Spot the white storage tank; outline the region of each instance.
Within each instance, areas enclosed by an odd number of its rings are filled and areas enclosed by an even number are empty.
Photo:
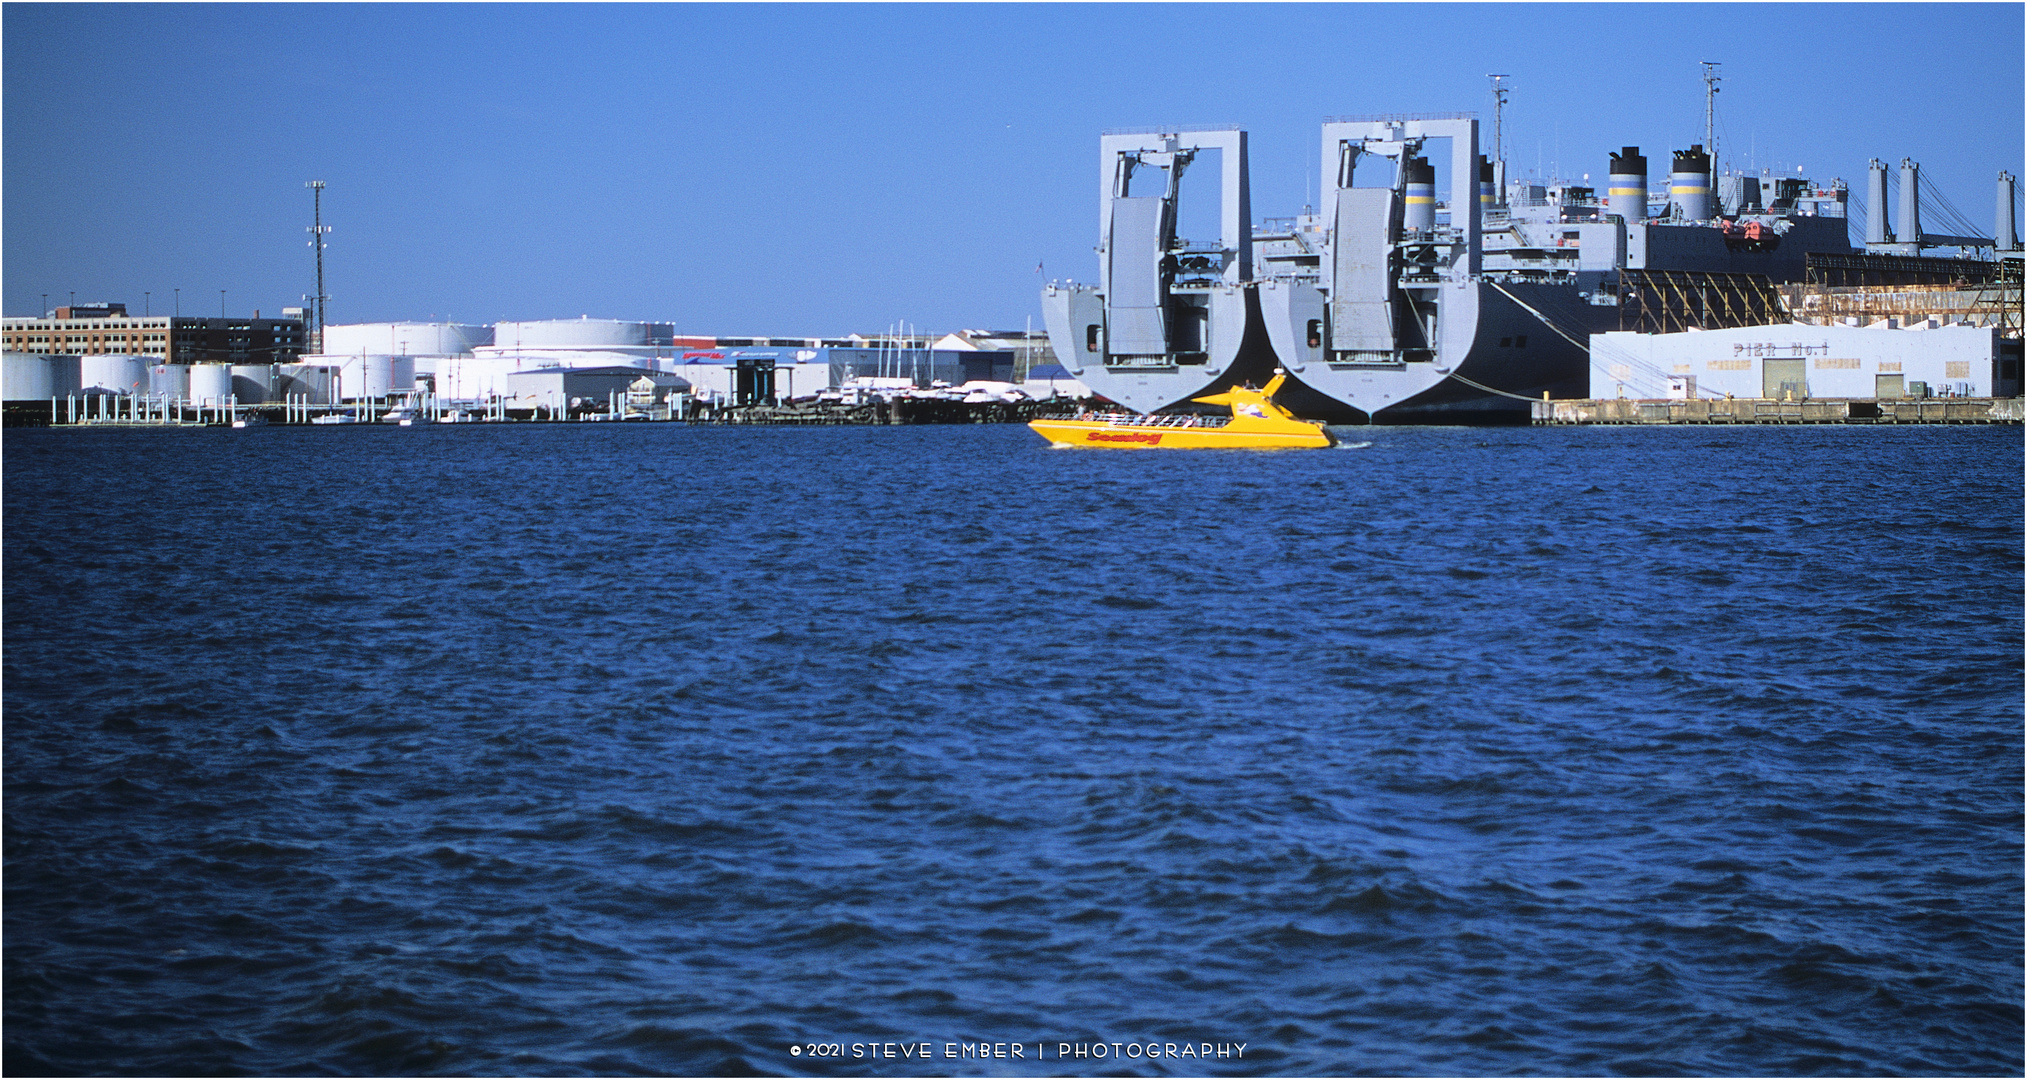
[[[154,395],[172,399],[188,399],[191,387],[191,368],[187,365],[158,364],[150,368],[149,392]]]
[[[341,400],[384,399],[391,393],[411,391],[414,384],[414,362],[411,357],[386,355],[336,356],[328,354],[303,358],[308,362],[332,366],[338,368],[336,392]]]
[[[147,393],[150,385],[148,361],[144,358],[130,355],[91,355],[80,357],[80,387],[85,392],[99,392],[126,395]]]
[[[7,352],[0,360],[0,397],[7,401],[29,401],[48,402],[52,397],[61,398],[77,394],[81,390],[79,357]]]
[[[583,317],[576,320],[553,320],[499,323],[494,326],[491,344],[497,348],[538,349],[651,346],[657,343],[657,330],[662,331],[660,337],[667,338],[667,327],[649,323]]]
[[[335,366],[300,363],[277,365],[274,372],[271,395],[273,400],[284,401],[292,400],[312,404],[333,404],[337,371]]]
[[[540,366],[540,362],[516,357],[479,356],[440,357],[435,374],[436,394],[441,399],[459,401],[481,401],[510,394],[507,377],[515,371]]]
[[[232,393],[240,405],[254,405],[267,403],[271,394],[274,380],[274,367],[270,365],[232,365],[231,370]]]
[[[419,322],[394,322],[334,325],[324,328],[323,354],[336,356],[387,355],[438,356],[468,354],[474,347],[493,344],[492,327],[467,324]]]
[[[227,404],[231,395],[232,385],[231,366],[222,364],[199,364],[188,367],[189,398],[193,403],[206,406]]]

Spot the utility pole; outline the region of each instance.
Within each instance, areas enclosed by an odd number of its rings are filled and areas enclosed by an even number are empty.
[[[310,244],[316,252],[316,267],[317,287],[315,296],[304,298],[315,302],[315,322],[311,340],[315,351],[321,355],[323,347],[322,337],[325,325],[325,303],[328,298],[325,293],[323,267],[324,235],[332,230],[321,225],[321,193],[326,185],[323,180],[306,181],[306,186],[313,190],[314,212],[314,223],[310,230],[312,237]]]
[[[1713,177],[1712,196],[1716,196],[1714,179],[1719,170],[1717,141],[1714,124],[1714,106],[1715,96],[1719,91],[1718,83],[1722,80],[1717,69],[1721,66],[1720,62],[1702,61],[1703,78],[1706,88],[1706,140],[1705,147],[1710,159]]]

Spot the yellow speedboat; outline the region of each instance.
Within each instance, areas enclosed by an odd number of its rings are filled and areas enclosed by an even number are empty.
[[[1278,368],[1265,388],[1234,387],[1224,393],[1193,399],[1197,403],[1229,406],[1230,417],[1086,412],[1069,419],[1035,419],[1028,425],[1053,443],[1070,446],[1108,448],[1328,448],[1336,441],[1320,423],[1296,418],[1272,400],[1286,379],[1286,372]]]

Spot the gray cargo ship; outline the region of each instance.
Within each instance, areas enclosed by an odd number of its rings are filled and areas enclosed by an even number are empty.
[[[1427,423],[1525,422],[1530,399],[1588,394],[1588,334],[1620,328],[1620,295],[1628,270],[1757,276],[1771,282],[1802,281],[1810,252],[1850,254],[1845,186],[1784,177],[1762,188],[1756,177],[1725,177],[1723,200],[1713,198],[1710,161],[1700,145],[1675,154],[1665,207],[1650,214],[1646,159],[1632,146],[1613,156],[1605,195],[1588,185],[1498,181],[1503,166],[1479,156],[1477,119],[1467,114],[1339,117],[1322,124],[1323,191],[1319,208],[1253,230],[1244,131],[1233,128],[1107,132],[1100,144],[1100,278],[1098,284],[1050,283],[1042,293],[1044,316],[1058,358],[1094,391],[1139,412],[1172,409],[1236,381],[1264,382],[1278,364],[1294,377],[1281,399],[1301,415],[1338,422]],[[1213,242],[1178,234],[1183,174],[1207,150],[1222,157],[1219,234]]]

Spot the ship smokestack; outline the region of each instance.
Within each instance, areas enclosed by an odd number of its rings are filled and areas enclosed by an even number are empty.
[[[2019,251],[2022,246],[2016,227],[2015,210],[2015,178],[2009,173],[2001,171],[1998,176],[1994,240],[1999,251]]]
[[[1889,227],[1886,165],[1875,157],[1869,164],[1867,199],[1866,245],[1869,247],[1891,243],[1893,238]]]
[[[1684,151],[1676,151],[1673,155],[1670,192],[1670,201],[1679,219],[1685,221],[1704,221],[1710,219],[1710,159],[1699,143]]]
[[[1917,245],[1920,239],[1919,208],[1918,196],[1919,188],[1919,165],[1908,158],[1903,158],[1900,168],[1901,183],[1898,212],[1898,239],[1901,244]]]
[[[1435,170],[1426,158],[1416,156],[1408,158],[1405,168],[1405,202],[1403,225],[1409,231],[1429,232],[1435,228]]]
[[[1619,216],[1629,225],[1645,221],[1647,216],[1647,161],[1636,146],[1625,146],[1622,153],[1611,154],[1608,187],[1608,212]]]
[[[1498,197],[1495,166],[1482,155],[1478,155],[1479,197],[1481,213],[1488,212],[1496,208]]]

